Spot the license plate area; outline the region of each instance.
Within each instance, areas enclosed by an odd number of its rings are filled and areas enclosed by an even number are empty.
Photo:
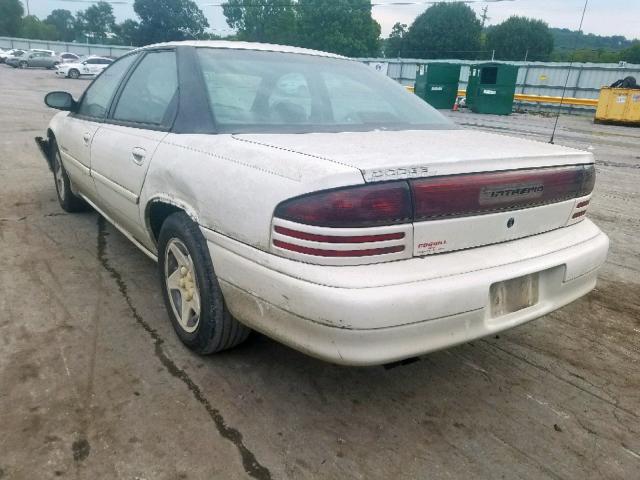
[[[490,309],[492,318],[500,317],[535,305],[539,300],[539,273],[535,273],[524,276],[492,284],[490,288]]]

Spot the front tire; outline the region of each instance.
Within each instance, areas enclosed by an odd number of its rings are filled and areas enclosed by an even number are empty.
[[[80,72],[76,69],[70,69],[68,73],[68,77],[72,79],[78,79],[80,76]]]
[[[26,61],[22,61],[20,62],[19,63],[19,68],[24,69],[28,68],[28,63]]]
[[[250,332],[249,328],[237,321],[228,310],[215,274],[206,241],[199,227],[185,213],[179,212],[169,216],[162,225],[158,242],[158,261],[163,295],[166,307],[175,331],[182,342],[190,349],[203,355],[219,352],[236,346],[246,340]]]
[[[88,210],[87,204],[79,197],[74,194],[71,188],[70,180],[66,171],[61,161],[59,150],[54,139],[51,139],[51,166],[53,171],[58,201],[63,210],[69,213],[74,213]]]

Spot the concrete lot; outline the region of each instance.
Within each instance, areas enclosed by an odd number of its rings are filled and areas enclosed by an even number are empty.
[[[558,312],[504,334],[430,355],[417,362],[394,368],[342,368],[314,360],[258,335],[233,352],[206,358],[193,355],[181,345],[172,330],[161,299],[155,264],[94,213],[67,215],[58,207],[52,178],[32,139],[43,132],[53,112],[42,104],[46,91],[65,89],[79,95],[88,82],[58,79],[49,70],[15,70],[0,64],[0,432],[0,479],[76,478],[81,479],[312,479],[446,479],[450,478],[515,479],[638,479],[640,458],[640,129],[593,125],[588,118],[562,117],[557,143],[595,151],[599,177],[589,216],[611,236],[611,253],[595,292]],[[547,141],[553,119],[523,114],[500,118],[464,113],[450,114],[459,124]]]

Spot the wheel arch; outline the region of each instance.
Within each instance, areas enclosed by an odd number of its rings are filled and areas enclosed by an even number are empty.
[[[156,246],[158,241],[159,236],[162,225],[167,218],[174,213],[183,212],[198,225],[200,224],[198,216],[195,210],[184,201],[174,198],[169,195],[156,195],[149,200],[145,206],[144,215],[145,225],[150,237]]]

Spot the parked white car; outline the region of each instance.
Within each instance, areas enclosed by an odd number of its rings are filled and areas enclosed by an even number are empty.
[[[16,49],[11,49],[0,53],[0,63],[6,63],[7,59],[23,55],[24,54],[26,50]]]
[[[52,92],[46,96],[47,105],[64,111],[53,117],[45,137],[37,139],[53,172],[60,206],[70,213],[91,205],[158,264],[167,311],[180,340],[197,352],[206,354],[234,347],[254,329],[303,352],[336,363],[358,365],[387,363],[445,348],[520,325],[572,302],[592,290],[608,249],[608,238],[585,216],[596,178],[592,153],[506,136],[460,129],[403,87],[359,62],[324,53],[290,47],[234,42],[193,42],[146,46],[118,59],[76,101],[66,92]]]
[[[105,57],[87,57],[87,58],[69,62],[62,63],[58,65],[55,73],[59,76],[68,78],[77,79],[84,76],[95,76],[99,74],[113,62],[113,60]]]

